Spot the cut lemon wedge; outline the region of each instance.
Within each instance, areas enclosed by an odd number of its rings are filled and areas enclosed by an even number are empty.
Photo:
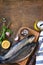
[[[10,42],[8,40],[4,40],[2,43],[2,48],[7,49],[10,47]]]

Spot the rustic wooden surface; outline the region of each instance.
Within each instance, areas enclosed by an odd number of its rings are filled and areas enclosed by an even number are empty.
[[[15,27],[11,26],[13,27],[13,31],[14,29],[16,33],[14,34],[16,34],[19,28],[23,26],[25,26],[29,27],[33,29],[33,25],[34,21],[38,19],[39,20],[43,20],[43,0],[0,0],[0,18],[5,17],[10,21],[12,21],[12,23],[14,26]],[[25,62],[20,63],[22,64],[20,65],[24,65],[24,64],[21,63],[23,63]],[[27,60],[26,59],[26,61],[27,61]],[[1,64],[0,63],[0,65],[1,65]],[[4,63],[4,65],[5,65],[5,64]],[[14,65],[15,65],[15,64],[14,63]]]

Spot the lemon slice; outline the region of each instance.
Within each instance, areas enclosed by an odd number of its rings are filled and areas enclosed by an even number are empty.
[[[7,49],[10,47],[10,42],[8,40],[4,40],[2,43],[2,48]]]
[[[34,28],[36,31],[40,31],[41,30],[37,27],[37,23],[39,22],[35,22],[34,24]]]

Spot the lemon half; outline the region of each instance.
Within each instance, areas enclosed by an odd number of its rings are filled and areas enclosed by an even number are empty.
[[[2,48],[7,49],[10,47],[10,42],[8,40],[4,40],[2,43]]]

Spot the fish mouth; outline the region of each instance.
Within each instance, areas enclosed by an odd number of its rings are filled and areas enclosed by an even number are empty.
[[[35,38],[35,36],[31,38],[31,42],[33,42]]]
[[[34,35],[32,35],[28,36],[29,40],[28,39],[29,43],[32,43],[34,41],[35,37]]]

